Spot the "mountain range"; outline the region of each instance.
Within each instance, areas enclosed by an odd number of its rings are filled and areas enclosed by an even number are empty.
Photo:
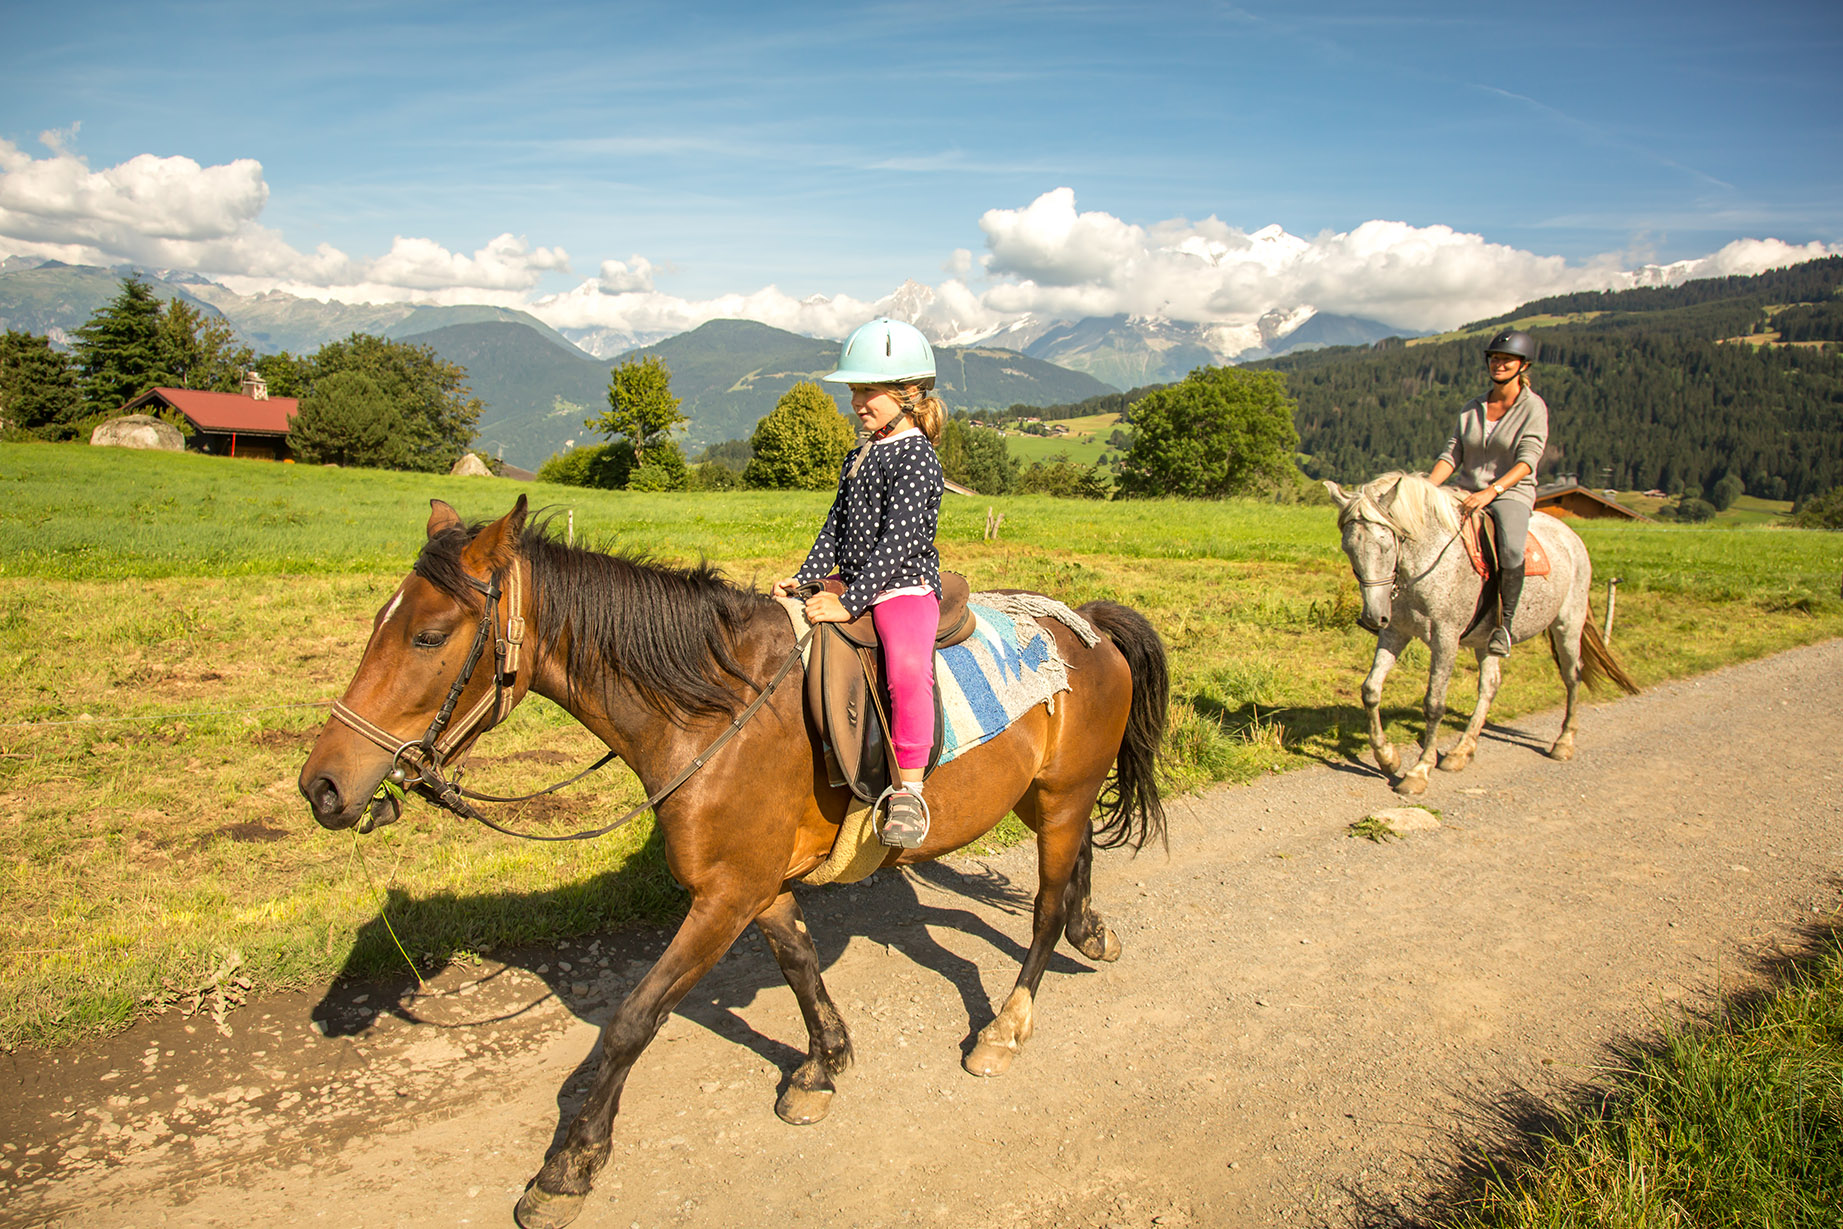
[[[682,438],[687,450],[746,435],[792,383],[832,370],[839,344],[741,320],[715,320],[675,337],[644,337],[607,329],[553,329],[526,311],[481,305],[350,304],[297,297],[284,292],[243,295],[195,273],[10,261],[0,270],[0,327],[41,334],[68,348],[72,331],[118,294],[122,278],[137,272],[161,299],[182,299],[203,313],[224,318],[258,353],[310,353],[326,342],[359,332],[425,344],[468,370],[471,389],[484,402],[478,444],[517,466],[534,468],[553,453],[590,437],[582,422],[602,412],[614,359],[655,354],[666,362],[688,421]],[[909,282],[880,307],[917,325],[935,342],[941,394],[953,409],[984,410],[1074,402],[1121,389],[1180,380],[1193,369],[1327,345],[1374,341],[1403,332],[1377,322],[1301,311],[1273,312],[1247,324],[1202,324],[1124,315],[1075,321],[1020,319],[999,328],[972,328],[945,317],[930,288]]]

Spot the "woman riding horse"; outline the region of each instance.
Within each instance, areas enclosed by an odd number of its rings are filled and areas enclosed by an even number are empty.
[[[1530,389],[1529,371],[1538,352],[1534,340],[1524,331],[1504,330],[1486,345],[1485,357],[1492,388],[1463,407],[1455,430],[1428,477],[1437,486],[1456,475],[1457,485],[1468,492],[1461,505],[1461,514],[1468,517],[1482,511],[1496,523],[1501,618],[1488,643],[1490,655],[1508,657],[1514,637],[1514,619],[1525,581],[1524,550],[1535,497],[1534,473],[1548,442],[1548,411],[1545,401]]]

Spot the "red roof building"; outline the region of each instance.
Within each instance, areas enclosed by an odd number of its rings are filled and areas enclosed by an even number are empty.
[[[150,413],[166,407],[182,415],[194,430],[187,449],[217,455],[273,460],[292,460],[288,439],[292,420],[298,409],[297,398],[269,397],[261,377],[253,372],[246,375],[240,393],[224,393],[161,387],[153,388],[125,404],[119,413]]]

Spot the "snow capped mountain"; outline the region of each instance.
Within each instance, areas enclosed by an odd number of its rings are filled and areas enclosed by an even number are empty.
[[[576,328],[564,327],[557,330],[579,348],[598,359],[610,359],[636,349],[652,345],[674,334],[672,330],[631,331],[604,327]]]

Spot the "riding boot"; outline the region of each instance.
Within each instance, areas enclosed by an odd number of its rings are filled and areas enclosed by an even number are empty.
[[[1500,614],[1499,625],[1492,631],[1487,650],[1491,656],[1507,657],[1511,654],[1512,637],[1511,633],[1525,578],[1525,569],[1521,566],[1501,570],[1499,578],[1499,600]]]

